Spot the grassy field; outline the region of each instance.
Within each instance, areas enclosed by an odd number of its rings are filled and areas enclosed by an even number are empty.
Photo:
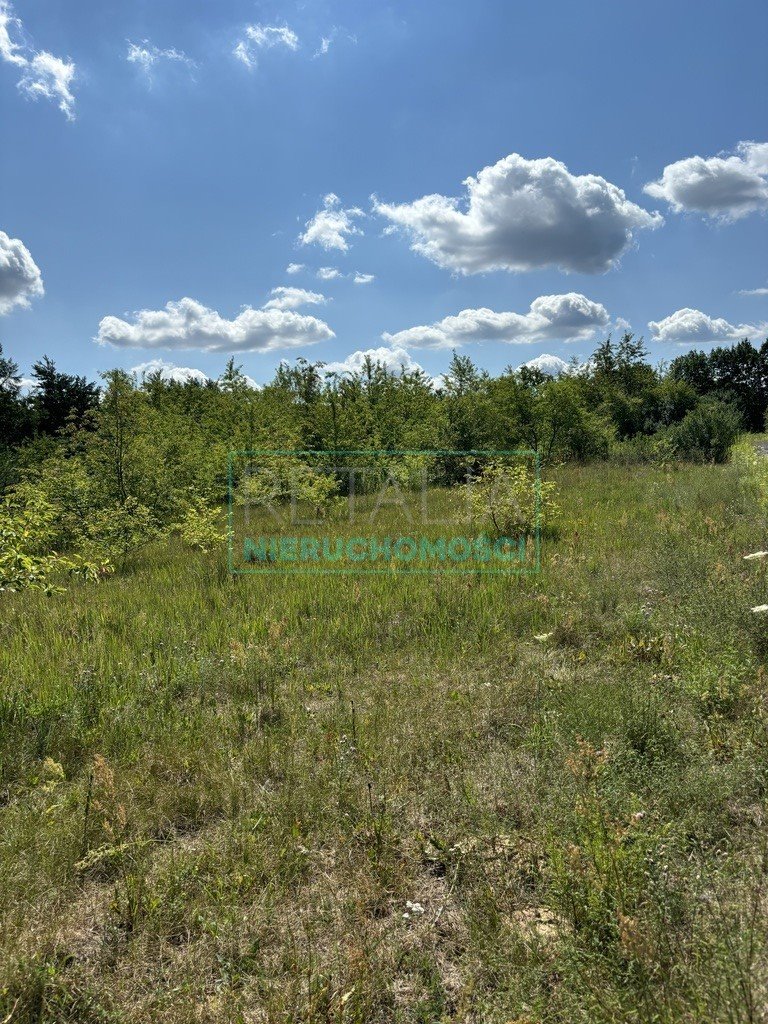
[[[765,668],[768,630],[749,606],[768,602],[766,573],[741,556],[765,545],[765,526],[734,466],[663,468],[596,465],[558,470],[563,519],[560,538],[545,543],[540,576],[265,576],[229,578],[224,551],[196,555],[171,544],[142,553],[125,574],[50,597],[37,593],[0,595],[0,1022],[25,1022],[421,1022],[585,1022],[756,1022],[768,1019],[766,794],[768,743]]]

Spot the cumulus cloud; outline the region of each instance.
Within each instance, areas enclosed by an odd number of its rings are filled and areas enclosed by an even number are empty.
[[[370,359],[375,363],[380,363],[392,372],[399,372],[404,369],[407,373],[423,369],[405,348],[398,346],[382,346],[382,347],[356,351],[347,356],[344,361],[327,363],[324,368],[325,372],[341,374],[346,373],[358,373],[363,369],[366,359]]]
[[[328,193],[323,200],[323,207],[306,224],[304,233],[299,236],[299,240],[303,245],[318,244],[327,251],[334,249],[345,251],[349,249],[348,236],[363,233],[354,223],[355,219],[364,216],[363,211],[357,207],[343,208],[339,199],[334,193]]]
[[[707,158],[695,156],[680,160],[666,166],[659,180],[646,184],[644,191],[652,197],[665,200],[676,213],[693,211],[726,221],[737,220],[751,213],[768,209],[768,144],[746,141],[738,144],[734,153]]]
[[[75,99],[71,89],[76,72],[76,65],[71,61],[61,59],[46,51],[37,51],[25,43],[15,42],[11,35],[22,32],[21,22],[13,13],[13,8],[8,0],[0,0],[0,59],[19,68],[22,73],[17,86],[22,93],[34,100],[44,98],[56,102],[69,121],[74,119]]]
[[[258,53],[262,50],[280,47],[295,51],[299,48],[299,39],[295,32],[286,26],[273,26],[256,24],[245,26],[243,37],[237,43],[233,52],[235,57],[250,69],[256,68],[258,61]]]
[[[317,274],[318,279],[327,281],[337,279],[342,276],[341,271],[334,267],[322,267],[318,269]]]
[[[356,272],[353,278],[353,284],[363,285],[368,284],[374,281],[375,275],[366,273]]]
[[[304,305],[326,304],[329,300],[320,293],[310,291],[299,288],[282,286],[272,289],[270,293],[273,297],[262,308],[266,310],[275,309],[281,310],[296,309]]]
[[[19,238],[10,238],[5,232],[0,231],[0,314],[5,314],[15,307],[27,307],[31,298],[44,295],[43,281],[41,271],[35,263],[29,251]]]
[[[768,334],[768,324],[743,324],[735,325],[722,318],[714,318],[696,309],[685,308],[678,310],[662,320],[648,322],[654,341],[683,344],[688,343],[723,342],[731,342]]]
[[[292,262],[288,264],[285,272],[290,275],[294,275],[304,270],[304,264],[296,263]]]
[[[532,369],[538,370],[552,376],[558,376],[571,371],[571,364],[556,355],[548,354],[542,354],[522,364],[522,366]]]
[[[236,318],[228,320],[215,311],[186,296],[177,302],[168,302],[163,310],[143,310],[132,314],[132,322],[113,316],[107,316],[101,320],[96,338],[97,343],[116,347],[154,349],[198,349],[211,352],[265,352],[305,346],[332,339],[336,336],[329,326],[321,320],[289,310],[244,308]]]
[[[524,271],[554,266],[569,272],[597,273],[609,270],[631,243],[634,230],[657,227],[664,221],[658,213],[650,213],[628,200],[622,190],[598,175],[572,175],[564,164],[552,158],[529,160],[513,153],[465,180],[466,194],[462,199],[435,194],[402,204],[383,203],[373,196],[374,210],[408,233],[414,250],[444,268],[467,275],[493,270]]]
[[[208,382],[210,378],[202,371],[195,368],[182,367],[158,358],[133,366],[129,372],[140,378],[159,372],[162,380],[171,381],[183,384],[192,381],[204,384]]]
[[[139,44],[128,42],[127,61],[137,65],[145,75],[151,85],[153,69],[158,62],[167,61],[182,64],[191,70],[195,70],[196,64],[183,51],[179,51],[174,48],[161,49],[146,40]]]
[[[392,334],[381,335],[390,345],[420,348],[447,349],[456,348],[470,342],[493,341],[520,344],[546,340],[570,341],[588,339],[599,329],[608,326],[609,315],[604,306],[575,292],[561,295],[541,296],[533,301],[527,313],[496,312],[486,308],[468,309],[428,326],[418,326]]]

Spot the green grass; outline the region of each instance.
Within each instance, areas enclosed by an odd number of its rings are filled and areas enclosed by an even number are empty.
[[[768,746],[765,670],[768,632],[749,606],[768,601],[765,571],[740,556],[765,545],[765,525],[732,467],[640,468],[597,465],[557,471],[564,514],[560,537],[545,543],[541,576],[228,576],[224,551],[200,556],[172,544],[141,554],[125,575],[49,597],[33,592],[0,597],[0,1020],[9,1022],[422,1022],[749,1022],[766,1020],[766,790]]]

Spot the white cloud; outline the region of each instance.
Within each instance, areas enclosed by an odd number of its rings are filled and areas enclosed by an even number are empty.
[[[13,15],[10,3],[5,0],[0,0],[0,58],[4,61],[20,67],[26,66],[27,60],[22,51],[24,47],[20,44],[14,42],[11,37],[11,31],[20,33],[22,29],[20,20]]]
[[[751,289],[743,289],[739,291],[739,294],[743,296],[764,296],[768,295],[768,287],[759,287]]]
[[[183,51],[179,51],[174,48],[161,49],[151,43],[147,40],[143,40],[142,44],[136,44],[129,41],[126,59],[129,63],[137,64],[150,82],[152,81],[152,74],[155,64],[165,60],[182,64],[192,70],[197,66]]]
[[[322,37],[319,47],[313,55],[314,58],[326,55],[329,51],[331,45],[335,37],[336,31],[334,30],[329,37]]]
[[[274,297],[267,302],[262,308],[266,310],[273,309],[283,310],[296,309],[304,305],[325,304],[330,300],[320,293],[314,292],[299,288],[281,286],[271,290],[270,294]]]
[[[376,275],[356,272],[353,279],[353,284],[363,285],[368,284],[374,281]]]
[[[27,307],[31,298],[44,295],[43,282],[41,272],[35,263],[29,251],[20,239],[11,238],[4,232],[0,230],[0,314],[7,313],[16,306]]]
[[[464,274],[497,270],[524,271],[553,266],[568,272],[600,273],[611,268],[630,244],[636,229],[657,227],[664,221],[658,213],[650,213],[628,200],[621,189],[597,175],[572,175],[564,164],[551,158],[529,160],[513,153],[462,182],[467,189],[464,199],[429,194],[411,203],[386,204],[373,197],[374,210],[409,233],[414,250],[444,268]]]
[[[288,264],[285,272],[290,275],[294,275],[300,272],[305,269],[305,264],[295,263],[292,262]]]
[[[331,267],[320,267],[316,275],[321,280],[333,280],[343,276],[337,268]]]
[[[763,323],[758,325],[744,324],[734,325],[722,318],[713,318],[698,310],[687,308],[676,311],[661,321],[648,323],[655,341],[670,343],[680,343],[729,342],[766,335],[768,331],[768,324]]]
[[[207,383],[210,379],[201,369],[182,367],[158,358],[133,366],[129,372],[142,378],[159,371],[161,379],[181,383],[193,381],[203,384]]]
[[[647,184],[643,189],[648,195],[667,201],[675,212],[695,211],[726,221],[736,220],[756,211],[768,210],[768,143],[740,142],[734,154],[704,158],[696,156],[680,160],[665,167],[660,179]]]
[[[328,373],[359,373],[362,369],[367,358],[382,364],[392,372],[400,372],[403,368],[409,372],[423,369],[405,348],[398,346],[382,346],[382,347],[356,351],[348,355],[344,361],[327,363],[323,370]]]
[[[74,120],[75,99],[71,89],[76,72],[76,65],[71,61],[61,59],[46,51],[36,51],[27,44],[14,42],[10,32],[21,33],[22,27],[20,20],[14,16],[12,5],[6,0],[0,0],[0,59],[21,69],[21,76],[17,84],[18,89],[29,98],[36,100],[42,97],[58,103],[59,108],[69,120]]]
[[[231,320],[225,319],[217,312],[190,298],[183,298],[177,302],[169,301],[161,311],[144,310],[134,313],[132,323],[114,316],[107,316],[101,320],[96,340],[99,344],[117,347],[155,349],[199,349],[212,352],[265,352],[305,346],[332,339],[336,336],[329,326],[320,319],[288,310],[244,308],[238,316]]]
[[[357,207],[343,208],[339,199],[334,193],[328,193],[323,200],[323,207],[305,224],[306,231],[298,237],[302,245],[317,244],[327,251],[333,249],[347,251],[349,247],[347,239],[351,235],[363,233],[354,223],[355,219],[364,216],[363,211]]]
[[[64,113],[68,120],[74,120],[74,110],[75,100],[70,88],[76,71],[74,63],[62,60],[45,51],[36,53],[25,69],[17,87],[32,99],[44,98],[58,102],[59,109]]]
[[[205,385],[212,379],[201,370],[195,368],[181,367],[160,358],[156,358],[134,366],[129,372],[143,378],[158,371],[162,380],[171,381],[183,384],[192,381]],[[259,391],[262,387],[249,376],[241,373],[242,377],[247,386]],[[220,383],[221,377],[216,382]]]
[[[571,371],[571,364],[556,355],[548,354],[542,354],[522,364],[522,366],[538,370],[552,376],[558,376]]]
[[[286,26],[272,26],[257,24],[245,26],[244,37],[237,42],[233,52],[235,57],[251,69],[257,66],[257,57],[258,51],[278,47],[283,47],[295,52],[299,46],[299,39],[295,32]]]
[[[485,308],[464,310],[429,326],[418,326],[392,334],[382,334],[383,339],[392,345],[419,348],[452,349],[471,342],[496,341],[519,344],[547,340],[575,341],[591,338],[597,329],[607,327],[610,317],[605,307],[576,292],[562,295],[541,296],[533,301],[527,313],[497,312]]]

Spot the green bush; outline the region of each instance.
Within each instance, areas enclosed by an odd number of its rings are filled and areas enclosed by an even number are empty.
[[[497,537],[532,536],[537,530],[544,529],[553,530],[561,513],[557,498],[556,484],[538,479],[529,465],[522,464],[513,466],[490,464],[481,475],[465,485],[469,490],[469,499],[473,520]]]
[[[690,461],[698,462],[723,463],[727,461],[730,449],[737,439],[742,429],[741,417],[734,407],[717,399],[705,399],[701,404],[687,414],[681,422],[670,427],[666,435],[672,443],[677,457]]]

